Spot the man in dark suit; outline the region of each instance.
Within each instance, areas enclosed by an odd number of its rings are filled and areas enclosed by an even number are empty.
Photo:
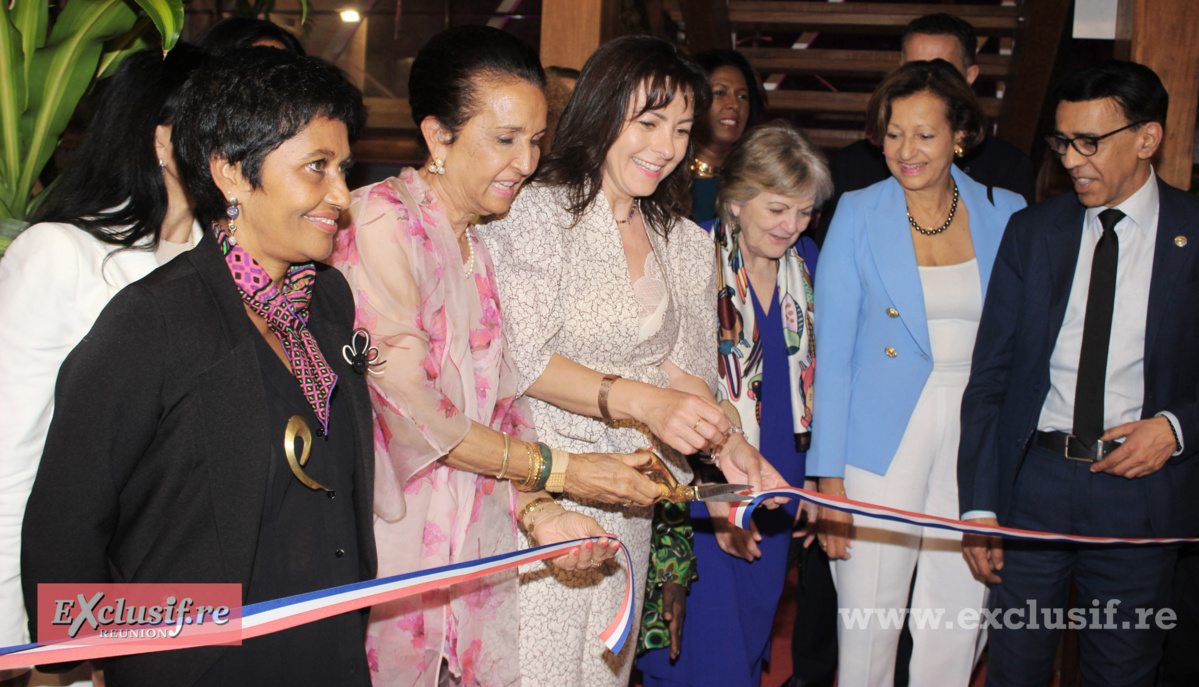
[[[1009,222],[993,271],[978,332],[971,377],[963,399],[958,476],[962,519],[1025,529],[1081,535],[1124,537],[1194,536],[1198,528],[1196,453],[1199,442],[1199,363],[1189,354],[1199,336],[1199,200],[1158,180],[1150,162],[1162,139],[1169,97],[1153,70],[1128,62],[1108,62],[1070,74],[1057,88],[1055,130],[1047,140],[1073,178],[1074,191],[1016,213]],[[1080,620],[1083,682],[1096,685],[1152,685],[1165,633],[1176,547],[1003,543],[996,538],[969,536],[963,540],[963,553],[976,576],[992,583],[988,685],[1044,684],[1051,672],[1060,629],[1069,619]],[[1064,609],[1072,576],[1077,586],[1080,612],[1070,617]]]
[[[944,59],[956,67],[972,85],[980,70],[975,62],[977,39],[973,26],[961,18],[945,13],[921,16],[908,24],[902,38],[901,63],[920,60]],[[988,135],[981,144],[956,161],[957,165],[973,179],[986,186],[1008,189],[1023,196],[1028,204],[1035,202],[1035,176],[1032,164],[1026,154],[1007,142]],[[840,196],[844,193],[864,188],[889,177],[890,173],[880,148],[863,139],[844,148],[834,158],[831,167],[834,185],[834,197],[826,201],[813,237],[821,245],[829,227]]]

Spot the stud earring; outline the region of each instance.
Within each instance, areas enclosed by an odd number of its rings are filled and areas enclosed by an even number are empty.
[[[160,168],[165,168],[165,162],[161,159],[158,160],[158,161]]]
[[[955,157],[960,158],[964,156],[965,152],[963,148],[959,145],[954,145],[954,153]]]
[[[228,231],[230,244],[236,246],[237,242],[235,235],[237,229],[235,221],[240,215],[240,209],[236,197],[229,197],[229,205],[226,210],[226,214],[228,218]]]
[[[440,175],[445,175],[444,159],[435,156],[430,162],[428,166],[428,172]]]

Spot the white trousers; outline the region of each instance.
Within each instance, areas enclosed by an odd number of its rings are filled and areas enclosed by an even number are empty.
[[[843,687],[890,687],[894,682],[897,649],[911,590],[909,623],[914,645],[909,667],[911,687],[966,687],[984,637],[974,622],[960,628],[959,612],[973,608],[973,621],[986,603],[987,587],[973,578],[961,554],[960,534],[855,515],[850,559],[834,563],[834,578],[838,594],[839,684]],[[959,518],[956,472],[961,398],[967,374],[934,371],[922,392],[896,454],[885,476],[846,465],[845,486],[848,498],[901,509],[952,518]]]

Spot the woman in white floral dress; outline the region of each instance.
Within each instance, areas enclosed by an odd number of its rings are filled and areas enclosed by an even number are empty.
[[[719,447],[721,466],[729,481],[769,487],[784,485],[777,472],[735,431],[712,397],[716,376],[715,266],[708,236],[685,217],[689,183],[690,131],[695,110],[705,111],[710,97],[704,73],[669,43],[644,36],[620,38],[602,46],[588,61],[555,132],[555,146],[540,168],[536,184],[524,190],[505,219],[487,225],[481,233],[494,260],[508,339],[519,378],[519,390],[530,397],[534,425],[542,439],[573,452],[626,452],[654,445],[684,483],[692,476],[682,455]],[[524,686],[626,686],[636,637],[631,636],[619,656],[608,651],[597,637],[616,613],[626,590],[617,563],[607,562],[594,569],[570,572],[536,566],[524,571],[521,580],[521,663]],[[562,499],[567,507],[590,515],[627,545],[636,566],[635,612],[640,613],[643,574],[650,543],[650,508],[614,506],[582,499]]]

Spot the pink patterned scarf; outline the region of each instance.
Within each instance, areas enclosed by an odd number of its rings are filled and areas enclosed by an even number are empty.
[[[287,358],[306,398],[321,424],[318,435],[324,436],[328,430],[329,400],[337,379],[308,328],[308,308],[316,272],[312,264],[294,265],[288,270],[281,289],[274,286],[269,275],[244,248],[232,243],[228,234],[220,225],[214,223],[213,228],[218,243],[244,302],[255,312],[264,318],[270,328],[279,338]]]

